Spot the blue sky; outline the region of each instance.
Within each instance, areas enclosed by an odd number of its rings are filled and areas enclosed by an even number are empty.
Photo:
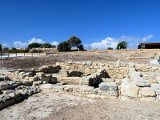
[[[10,47],[24,47],[28,44],[34,42],[49,42],[55,44],[68,39],[71,36],[75,35],[80,37],[85,47],[95,49],[106,49],[106,47],[115,47],[117,43],[122,40],[128,41],[130,48],[134,48],[140,42],[159,42],[160,38],[160,0],[0,0],[0,43]]]

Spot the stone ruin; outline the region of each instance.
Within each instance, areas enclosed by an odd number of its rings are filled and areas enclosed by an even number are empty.
[[[145,100],[149,100],[160,101],[160,66],[152,64],[136,64],[131,62],[127,63],[119,60],[116,63],[112,62],[104,63],[88,61],[80,62],[68,61],[70,62],[57,62],[56,65],[49,65],[40,67],[38,70],[27,71],[23,70],[19,70],[8,72],[0,76],[0,110],[8,106],[23,100],[35,93],[37,93],[43,90],[52,90],[55,92],[67,93],[95,98],[99,98],[120,99],[124,100],[126,99]]]

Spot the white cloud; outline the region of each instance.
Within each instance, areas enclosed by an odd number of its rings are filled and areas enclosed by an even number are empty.
[[[35,43],[42,43],[40,44],[45,43],[46,43],[46,41],[42,39],[38,38],[35,38],[35,37],[31,39],[26,42],[18,41],[14,41],[13,43],[14,47],[20,48],[24,48],[28,46],[28,44]],[[51,42],[52,45],[56,45],[56,47],[59,43],[56,41]],[[48,43],[48,42],[47,41],[47,43]]]
[[[94,42],[90,44],[85,44],[85,46],[84,44],[85,48],[92,49],[102,49],[100,50],[107,49],[109,47],[111,47],[115,49],[118,43],[118,42],[123,41],[127,41],[128,43],[128,48],[131,49],[136,49],[139,43],[142,42],[146,42],[153,38],[153,35],[148,35],[143,37],[127,36],[121,36],[117,38],[109,37],[106,38],[97,42]]]
[[[37,38],[33,38],[27,42],[29,43],[27,44],[36,43],[45,43],[45,41],[41,39]]]
[[[16,48],[22,48],[27,47],[28,43],[27,42],[15,41],[13,43]]]
[[[60,42],[54,41],[50,44],[57,46],[59,43]]]
[[[146,35],[148,36],[144,36],[142,39],[143,42],[145,42],[153,38],[153,35]]]
[[[3,47],[7,47],[9,45],[7,43],[3,43],[2,46]]]
[[[95,42],[90,45],[91,49],[107,49],[109,47],[116,48],[116,46],[118,42],[119,41],[114,40],[114,38],[108,37],[104,39],[99,42]]]

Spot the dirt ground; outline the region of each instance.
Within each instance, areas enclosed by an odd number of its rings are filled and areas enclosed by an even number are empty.
[[[5,59],[0,59],[0,67],[20,69],[28,69],[37,68],[43,65],[51,64],[55,64],[58,61],[67,61],[71,60],[76,61],[93,61],[108,62],[120,60],[130,62],[130,61],[138,63],[147,63],[152,59],[155,57],[156,57],[160,56],[160,51],[158,50],[108,50],[100,51],[96,50],[98,51],[86,51],[68,52],[56,54],[38,56],[30,57],[29,56],[25,57],[20,57]]]
[[[143,120],[141,119],[148,120],[160,120],[160,103],[158,102],[150,102],[127,100],[106,100],[94,99],[66,94],[61,94],[55,93],[51,91],[44,91],[40,93],[35,95],[34,95],[26,100],[18,104],[16,104],[0,111],[0,119],[3,120],[119,120],[117,119],[124,120]]]

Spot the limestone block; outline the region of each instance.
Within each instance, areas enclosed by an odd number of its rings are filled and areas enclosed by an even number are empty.
[[[104,95],[114,96],[118,96],[118,87],[116,83],[107,83],[103,82],[99,84],[99,88],[100,90],[105,92],[106,94]]]
[[[132,83],[124,82],[126,83],[122,83],[121,86],[121,95],[124,96],[132,98],[137,98],[138,97],[139,87],[138,87],[133,83]]]
[[[68,77],[68,71],[64,70],[60,70],[59,72],[59,76],[64,77]]]
[[[91,73],[91,69],[89,68],[85,68],[85,74],[90,74]]]
[[[154,84],[151,84],[151,89],[155,91],[156,93],[156,95],[160,95],[160,84],[156,83],[152,83]]]
[[[155,97],[156,95],[154,90],[153,90],[149,87],[146,87],[142,88],[142,93],[141,93],[143,97]]]

